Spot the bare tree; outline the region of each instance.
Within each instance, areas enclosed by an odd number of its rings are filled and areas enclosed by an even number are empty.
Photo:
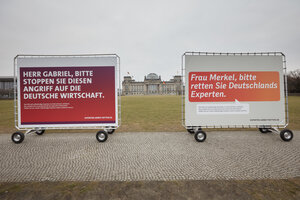
[[[290,71],[287,76],[288,90],[289,93],[300,93],[300,69],[295,69],[297,70]]]

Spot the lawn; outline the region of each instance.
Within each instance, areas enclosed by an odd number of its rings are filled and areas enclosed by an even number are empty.
[[[117,130],[120,132],[144,132],[153,131],[157,132],[162,131],[185,131],[181,124],[181,96],[123,96],[121,99],[122,110],[122,114],[121,127]],[[14,127],[13,100],[0,100],[0,133],[11,133],[16,130]],[[288,128],[292,130],[300,130],[300,96],[289,96],[289,112],[290,122]],[[67,130],[63,130],[64,132]]]
[[[289,105],[289,124],[288,128],[292,130],[300,130],[300,96],[290,96],[288,101]]]
[[[299,189],[300,185],[300,178],[287,179],[273,180],[268,179],[264,180],[213,180],[183,181],[142,181],[120,182],[116,181],[94,182],[36,182],[14,183],[0,183],[0,199],[45,199],[49,200],[56,199],[128,199],[134,200],[147,199],[210,199],[214,200],[248,199],[258,200],[267,199],[300,199],[300,193]]]
[[[13,133],[16,129],[14,126],[14,101],[12,100],[0,100],[0,133]]]
[[[122,99],[122,124],[119,131],[128,132],[133,131],[137,132],[150,131],[184,131],[181,121],[181,96],[123,96]]]

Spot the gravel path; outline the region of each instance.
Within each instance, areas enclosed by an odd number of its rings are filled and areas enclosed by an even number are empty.
[[[273,133],[263,134],[253,131],[207,131],[207,139],[203,144],[195,141],[193,135],[183,132],[113,133],[105,143],[99,143],[95,137],[95,133],[46,133],[40,136],[34,134],[26,135],[24,142],[20,144],[15,144],[10,140],[11,134],[0,134],[0,182],[49,181],[125,181],[148,180],[216,180],[239,179],[263,179],[270,178],[275,179],[300,177],[300,131],[294,131],[294,139],[290,142],[283,142],[278,135]]]

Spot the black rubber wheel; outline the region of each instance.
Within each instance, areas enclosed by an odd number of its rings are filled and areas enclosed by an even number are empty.
[[[259,128],[259,131],[262,133],[266,133],[273,132],[271,131],[267,128]]]
[[[107,132],[109,134],[113,134],[115,131],[115,129],[108,129]]]
[[[12,134],[11,138],[13,142],[17,144],[22,143],[25,137],[23,133],[21,132],[16,132]]]
[[[204,131],[200,130],[198,130],[195,134],[194,136],[196,141],[199,142],[204,142],[206,139],[206,133]]]
[[[43,135],[45,131],[46,130],[37,130],[34,132],[38,135]]]
[[[98,131],[96,135],[96,139],[100,142],[105,142],[108,138],[108,134],[104,131],[100,130],[102,131]]]
[[[187,130],[190,134],[194,134],[194,132],[195,134],[194,129],[187,129]]]
[[[287,142],[292,140],[293,138],[293,132],[292,131],[288,129],[285,129],[280,132],[280,136],[282,140]]]

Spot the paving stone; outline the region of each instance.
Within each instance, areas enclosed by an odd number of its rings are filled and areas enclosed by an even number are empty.
[[[300,131],[294,131],[294,139],[289,142],[282,141],[277,133],[261,134],[257,131],[207,131],[207,138],[205,142],[199,143],[195,141],[193,135],[186,132],[156,132],[134,133],[113,133],[105,143],[100,143],[96,140],[95,133],[46,133],[40,136],[34,134],[26,135],[25,140],[20,144],[15,144],[10,140],[11,134],[0,134],[0,182],[49,181],[126,181],[149,180],[191,180],[264,179],[269,178],[276,179],[300,177]]]

